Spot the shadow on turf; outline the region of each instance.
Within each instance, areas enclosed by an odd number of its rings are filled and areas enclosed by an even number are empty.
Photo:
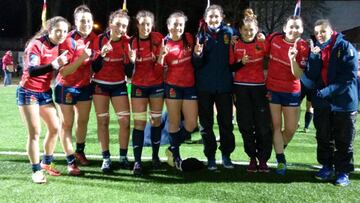
[[[147,183],[152,182],[170,184],[176,183],[177,184],[185,184],[197,182],[222,183],[240,182],[268,183],[288,183],[297,182],[320,183],[313,176],[317,170],[305,164],[292,164],[289,167],[285,176],[278,176],[275,172],[273,167],[269,173],[248,173],[246,170],[246,166],[240,165],[236,165],[235,169],[224,169],[222,165],[218,165],[218,170],[214,171],[209,171],[205,169],[193,172],[181,172],[169,166],[163,162],[159,169],[152,169],[151,162],[147,161],[143,162],[144,171],[144,175],[136,178],[132,173],[131,169],[120,169],[116,161],[113,163],[114,167],[114,171],[110,173],[104,174],[100,168],[102,161],[100,160],[92,160],[92,164],[89,166],[79,166],[84,173],[84,176],[74,177],[74,180],[79,179],[114,181],[141,182],[145,182]],[[57,160],[56,164],[63,174],[66,174],[66,160]],[[12,162],[20,162],[27,166],[27,159],[12,159],[6,160]],[[350,179],[355,180],[360,180],[360,173],[357,172],[350,175]]]

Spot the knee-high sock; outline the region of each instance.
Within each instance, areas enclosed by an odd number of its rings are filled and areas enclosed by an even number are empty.
[[[191,140],[191,132],[187,131],[184,126],[182,127],[181,128],[179,132],[179,137],[180,143],[182,143],[186,140]]]
[[[173,133],[169,133],[170,137],[170,148],[173,154],[174,159],[180,158],[179,145],[180,147],[180,140],[179,135],[180,137],[180,131]]]
[[[160,146],[161,136],[161,132],[162,128],[159,126],[157,127],[151,127],[151,136],[152,152],[152,157],[154,158],[158,158],[158,155]]]
[[[313,113],[309,112],[306,112],[305,115],[305,120],[304,118],[305,122],[305,126],[303,127],[308,128],[309,128],[309,126],[313,117]]]
[[[141,158],[143,145],[144,139],[144,131],[142,130],[133,129],[132,138],[133,146],[133,150],[134,154],[135,162],[141,162]]]

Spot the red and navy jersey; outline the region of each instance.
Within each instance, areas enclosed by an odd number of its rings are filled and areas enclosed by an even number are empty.
[[[13,58],[10,54],[12,53],[9,51],[7,51],[3,57],[2,60],[2,67],[4,71],[6,68],[6,66],[10,65],[14,65],[13,60]]]
[[[69,63],[71,63],[78,59],[83,53],[86,44],[90,41],[89,48],[93,50],[98,42],[98,37],[95,33],[91,32],[86,38],[83,38],[78,31],[74,30],[68,34],[67,39],[63,43],[59,45],[60,52],[68,50],[67,56]],[[90,84],[91,72],[91,63],[97,55],[95,51],[93,51],[91,58],[85,60],[77,70],[73,73],[64,77],[60,74],[57,75],[57,82],[65,86],[77,87],[81,87],[86,86]]]
[[[133,50],[136,50],[136,58],[134,72],[132,78],[132,84],[139,86],[152,86],[162,84],[163,80],[164,71],[162,66],[156,66],[157,57],[160,51],[162,39],[163,37],[160,33],[156,32],[151,32],[149,37],[146,39],[139,39],[138,36],[131,38],[130,45]]]
[[[288,56],[288,52],[289,48],[294,46],[294,43],[290,43],[285,40],[283,35],[277,35],[273,34],[268,36],[266,40],[266,44],[267,52],[269,56],[268,72],[266,84],[268,89],[273,91],[289,93],[300,92],[301,85],[300,84],[300,80],[298,79],[292,74],[290,61]],[[305,40],[301,40],[297,42],[297,48],[298,52],[296,58],[300,68],[305,69],[308,59],[309,49],[308,45]]]
[[[266,51],[265,42],[263,42],[256,40],[252,42],[245,42],[241,40],[237,40],[239,41],[232,47],[230,47],[230,56],[229,54],[230,59],[229,63],[232,64],[236,63],[242,59],[244,55],[249,55],[249,61],[245,65],[235,72],[233,84],[238,84],[247,85],[256,84],[265,84],[264,69],[264,56],[266,55]]]
[[[181,39],[177,41],[174,41],[170,39],[167,39],[166,45],[169,49],[169,51],[165,58],[164,63],[168,67],[165,79],[165,83],[169,84],[182,87],[191,87],[195,85],[194,68],[191,61],[194,42],[193,37],[188,33],[184,33],[185,39]]]
[[[24,52],[24,68],[22,78],[19,84],[26,89],[37,92],[45,92],[49,90],[51,82],[53,75],[53,71],[47,73],[42,75],[38,76],[31,77],[29,73],[29,66],[38,66],[47,65],[51,63],[52,61],[56,59],[59,53],[59,47],[51,43],[47,35],[31,41]]]
[[[110,43],[112,47],[111,51],[107,53],[103,60],[103,65],[99,72],[94,73],[92,80],[93,80],[99,83],[106,84],[119,84],[125,82],[125,68],[124,64],[129,64],[128,51],[128,47],[129,39],[127,36],[123,36],[117,41],[111,41]],[[110,31],[100,35],[99,38],[99,42],[97,46],[97,50],[101,50],[101,48],[109,41]]]

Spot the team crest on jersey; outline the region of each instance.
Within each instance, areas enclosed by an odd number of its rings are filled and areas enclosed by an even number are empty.
[[[97,94],[101,94],[102,92],[101,88],[98,84],[97,86],[96,84],[94,92]]]
[[[230,40],[228,35],[226,34],[224,34],[224,44],[229,44]]]
[[[32,105],[37,103],[37,100],[35,96],[33,95],[31,95],[29,101],[31,106]]]
[[[176,90],[175,92],[174,88],[172,88],[169,90],[169,94],[171,98],[175,98],[176,96]]]
[[[29,65],[32,66],[36,66],[40,64],[40,59],[37,55],[33,54],[31,54],[30,57]]]
[[[337,53],[337,58],[340,58],[341,54],[341,50],[339,49]]]
[[[135,95],[138,96],[142,96],[142,92],[141,89],[137,88],[135,92]]]
[[[256,53],[257,52],[261,51],[261,49],[259,45],[257,43],[255,46]]]
[[[72,103],[73,99],[73,95],[72,97],[71,93],[68,92],[65,97],[65,103]]]
[[[300,65],[305,66],[307,65],[307,58],[303,57],[302,58],[300,62]]]
[[[268,91],[266,95],[266,97],[270,102],[272,99],[272,95],[270,91]]]

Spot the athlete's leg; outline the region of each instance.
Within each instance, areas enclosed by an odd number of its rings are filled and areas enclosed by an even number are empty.
[[[39,153],[40,155],[39,143],[39,139],[41,130],[41,126],[39,109],[39,105],[35,104],[37,105],[27,105],[19,106],[19,110],[26,125],[28,133],[28,135],[26,147],[28,156],[31,164],[39,164],[40,162]]]
[[[44,105],[40,106],[40,115],[43,120],[44,121],[47,128],[47,131],[44,142],[44,154],[47,155],[53,155],[58,137],[59,129],[59,119],[57,115],[56,109],[53,104],[46,104],[48,105]]]

